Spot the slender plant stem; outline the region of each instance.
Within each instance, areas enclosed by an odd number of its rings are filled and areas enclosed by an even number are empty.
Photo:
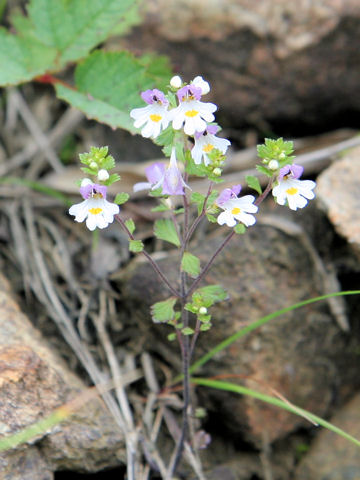
[[[214,261],[218,255],[228,243],[232,238],[235,234],[234,230],[232,230],[229,234],[224,240],[214,253],[207,264],[199,275],[194,281],[193,283],[188,290],[185,295],[185,299],[186,298],[190,295],[191,295],[198,285],[202,280],[212,265]]]
[[[195,280],[186,293],[185,298],[192,294],[198,285],[202,280],[212,265],[214,261],[218,255],[223,249],[235,234],[233,229],[231,232],[224,240],[218,248],[214,253],[207,264],[203,269],[199,276]],[[272,187],[273,179],[274,178],[270,178],[268,183],[265,189],[261,195],[257,198],[254,204],[258,206],[259,204],[263,202],[270,192]]]
[[[146,257],[155,271],[160,277],[166,285],[170,291],[176,298],[180,298],[181,296],[174,288],[161,270],[157,264],[148,253],[144,250],[142,250],[142,254]],[[120,224],[131,240],[132,240],[136,239],[134,237],[127,227],[124,221],[123,221],[119,215],[115,215],[115,217],[119,224]]]
[[[189,429],[188,411],[190,404],[190,376],[189,372],[190,358],[190,340],[189,335],[182,334],[181,338],[182,340],[181,344],[183,379],[183,411],[181,432],[177,444],[176,451],[173,462],[171,466],[171,476],[174,474],[181,459],[184,448],[184,444],[188,435]],[[184,308],[185,306],[186,276],[186,272],[181,272],[181,289],[182,297],[181,302],[182,322],[185,329],[189,326],[189,312]]]
[[[273,178],[274,177],[270,178],[267,185],[265,189],[259,197],[255,200],[254,204],[257,206],[263,202],[270,192],[272,187],[273,182]]]
[[[207,203],[207,201],[210,195],[212,190],[213,184],[211,181],[210,183],[206,197],[205,197],[203,206],[201,211],[197,218],[195,219],[193,223],[190,227],[187,233],[186,240],[185,238],[185,243],[189,242],[193,234],[199,223],[205,215]]]

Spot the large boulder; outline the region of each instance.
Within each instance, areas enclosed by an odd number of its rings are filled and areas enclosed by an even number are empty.
[[[16,433],[49,415],[58,407],[73,399],[86,389],[84,382],[67,367],[61,358],[31,324],[11,296],[9,284],[4,278],[0,276],[0,430],[0,438]],[[99,398],[95,398],[79,409],[65,420],[48,431],[41,431],[28,442],[10,450],[0,453],[0,477],[9,480],[51,480],[56,470],[76,470],[84,472],[95,472],[106,467],[123,465],[126,457],[123,436],[104,404]]]
[[[319,0],[290,2],[286,0],[225,0],[219,1],[169,0],[151,0],[144,3],[144,22],[127,37],[120,40],[122,44],[137,53],[152,51],[168,55],[177,71],[188,81],[196,75],[202,74],[212,84],[212,93],[206,97],[221,106],[220,114],[226,118],[225,124],[234,127],[250,124],[262,129],[267,128],[264,120],[280,124],[289,130],[293,124],[298,134],[300,125],[316,128],[334,118],[340,118],[344,111],[360,111],[360,98],[358,94],[360,52],[358,46],[360,39],[360,3],[356,0]]]
[[[203,376],[225,375],[232,381],[238,381],[253,389],[272,395],[279,394],[295,404],[322,416],[328,413],[336,398],[338,402],[344,399],[353,388],[353,379],[356,378],[356,357],[349,347],[353,339],[341,330],[329,312],[328,305],[324,302],[310,305],[281,316],[241,339],[219,354],[199,372]],[[307,242],[275,226],[259,224],[249,229],[246,235],[234,238],[226,250],[218,257],[206,279],[206,283],[221,284],[228,290],[230,299],[213,309],[214,318],[212,330],[201,334],[195,353],[195,359],[244,326],[269,313],[323,293],[323,279],[317,267],[316,255]],[[249,398],[213,390],[198,389],[202,404],[223,421],[223,426],[256,443],[261,443],[264,438],[271,442],[284,436],[299,427],[310,424],[306,419]],[[148,263],[136,260],[126,274],[121,273],[121,286],[127,311],[132,310],[131,323],[141,330],[133,347],[153,349],[175,368],[179,370],[179,353],[177,345],[169,343],[167,339],[170,327],[162,325],[153,326],[149,314],[149,305],[169,295]],[[193,250],[201,259],[203,265],[224,238],[223,234],[201,239],[199,247]],[[177,277],[176,268],[177,253],[169,253],[158,262],[166,276],[176,282]]]

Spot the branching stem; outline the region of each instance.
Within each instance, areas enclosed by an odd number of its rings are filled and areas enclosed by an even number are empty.
[[[181,298],[181,295],[176,291],[167,278],[161,270],[158,265],[152,258],[145,250],[142,250],[142,254],[146,257],[155,271],[163,281],[173,295],[177,298]],[[115,215],[115,217],[118,222],[131,240],[135,239],[131,232],[129,230],[125,223],[121,218],[119,215]]]

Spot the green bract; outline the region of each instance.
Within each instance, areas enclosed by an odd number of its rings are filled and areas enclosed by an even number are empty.
[[[154,228],[154,232],[155,236],[159,239],[164,240],[177,246],[178,248],[180,245],[180,240],[175,228],[174,223],[169,219],[160,219],[155,222]]]
[[[174,311],[174,307],[176,303],[177,299],[173,297],[171,297],[164,301],[158,302],[152,305],[151,310],[152,319],[156,323],[166,323],[170,322],[176,318],[176,312]]]

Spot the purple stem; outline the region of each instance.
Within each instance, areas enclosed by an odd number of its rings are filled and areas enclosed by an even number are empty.
[[[160,277],[166,285],[172,294],[177,298],[181,298],[181,296],[172,286],[157,264],[148,253],[144,250],[142,250],[142,254],[146,257],[155,271]],[[127,227],[125,223],[121,218],[119,215],[115,215],[116,220],[118,221],[131,240],[135,240],[134,236],[132,234]]]

